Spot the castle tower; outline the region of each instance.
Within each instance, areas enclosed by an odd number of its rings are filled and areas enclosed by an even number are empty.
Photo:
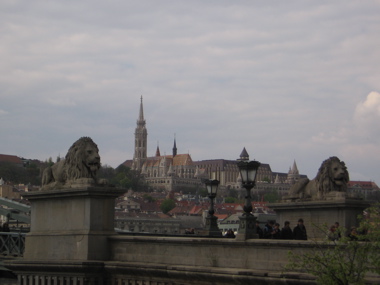
[[[137,121],[137,125],[135,131],[135,145],[132,169],[135,170],[141,171],[142,167],[142,166],[146,160],[147,156],[147,137],[146,122],[144,118],[143,109],[143,99],[141,95],[141,99],[139,117]]]
[[[293,184],[298,181],[300,177],[298,169],[296,163],[295,159],[292,168],[289,168],[288,177],[287,176],[287,181],[289,184]]]

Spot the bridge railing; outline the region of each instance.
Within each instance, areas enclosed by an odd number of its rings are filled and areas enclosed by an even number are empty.
[[[24,252],[25,248],[25,233],[5,232],[0,232],[0,254],[2,255],[17,256],[22,256]]]

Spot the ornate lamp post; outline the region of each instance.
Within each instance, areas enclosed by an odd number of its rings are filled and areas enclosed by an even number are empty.
[[[239,216],[240,222],[239,229],[237,238],[240,240],[252,239],[253,238],[258,238],[255,227],[256,217],[252,216],[251,189],[255,187],[257,171],[261,163],[257,161],[249,161],[249,156],[245,148],[244,148],[238,160],[237,166],[238,166],[242,182],[242,186],[246,189],[247,194],[245,198],[244,213],[240,218]]]
[[[206,223],[205,227],[207,232],[208,232],[208,236],[222,236],[221,232],[218,227],[217,222],[217,217],[214,216],[214,198],[216,197],[217,191],[219,185],[219,181],[217,180],[213,180],[205,179],[204,182],[206,186],[208,192],[208,196],[210,199],[210,205],[206,219]]]

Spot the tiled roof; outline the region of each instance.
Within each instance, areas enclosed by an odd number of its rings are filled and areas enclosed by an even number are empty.
[[[159,166],[159,163],[162,158],[166,158],[167,160],[167,165],[172,164],[173,166],[186,165],[192,165],[192,160],[190,155],[188,154],[177,154],[173,159],[173,155],[169,155],[154,157],[148,157],[145,163],[145,167]]]
[[[131,168],[133,163],[133,160],[127,160],[121,164],[125,166]]]
[[[192,160],[189,154],[177,154],[173,159],[173,164],[174,166],[181,165],[192,165]]]
[[[348,183],[348,187],[353,187],[370,188],[378,188],[378,187],[375,182],[369,181],[349,181]]]
[[[18,156],[10,155],[0,154],[0,162],[8,162],[13,163],[20,164],[22,165],[23,163],[21,159],[22,158],[16,157]]]

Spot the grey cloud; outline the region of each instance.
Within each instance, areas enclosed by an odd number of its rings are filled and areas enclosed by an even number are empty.
[[[313,177],[321,161],[332,155],[339,155],[351,166],[356,177],[378,179],[377,174],[360,163],[360,169],[352,162],[359,158],[351,153],[359,153],[373,162],[372,166],[379,166],[379,160],[369,154],[376,150],[364,144],[368,137],[369,123],[364,123],[355,113],[356,105],[371,91],[379,92],[379,51],[376,47],[380,45],[379,5],[375,2],[357,3],[349,1],[307,3],[303,1],[283,1],[256,3],[249,1],[158,1],[86,1],[66,3],[57,1],[25,3],[17,2],[1,3],[0,22],[2,26],[0,56],[4,59],[0,68],[0,96],[3,113],[0,128],[5,131],[4,143],[13,147],[3,147],[5,152],[44,159],[66,151],[73,141],[84,135],[92,136],[101,148],[102,162],[114,166],[133,156],[133,134],[138,112],[139,97],[143,94],[145,111],[148,126],[149,152],[153,155],[158,140],[163,151],[170,152],[174,133],[177,133],[179,150],[192,153],[193,160],[213,158],[236,159],[244,145],[253,157],[271,164],[275,171],[286,171],[295,158],[301,171]],[[19,141],[20,133],[28,137],[28,146]],[[379,140],[380,134],[370,131],[372,141]],[[15,122],[11,128],[8,119]]]

